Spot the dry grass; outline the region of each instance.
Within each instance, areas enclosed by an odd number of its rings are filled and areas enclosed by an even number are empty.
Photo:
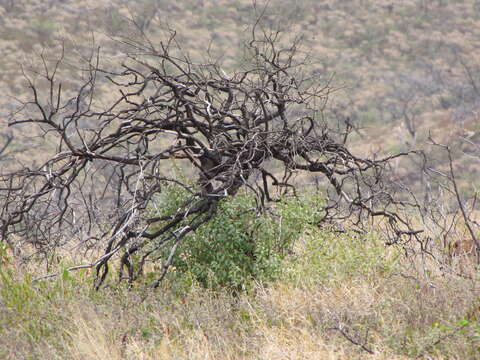
[[[91,290],[91,279],[87,273],[78,273],[48,282],[31,284],[24,270],[2,271],[0,322],[0,357],[8,359],[294,359],[405,359],[411,358],[460,359],[476,359],[480,345],[480,303],[478,293],[478,277],[470,280],[444,274],[432,266],[422,265],[422,271],[414,258],[405,259],[395,248],[384,248],[376,238],[364,239],[353,236],[339,236],[329,233],[316,233],[308,236],[297,251],[299,257],[286,262],[284,276],[274,283],[253,285],[249,291],[236,296],[223,292],[213,292],[194,285],[188,287],[165,283],[165,288],[151,294],[141,303],[141,289],[130,289],[113,284],[99,292]]]

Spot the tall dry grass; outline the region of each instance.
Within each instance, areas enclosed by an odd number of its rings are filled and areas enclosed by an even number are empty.
[[[401,249],[384,247],[381,241],[372,234],[369,238],[318,231],[305,236],[296,249],[296,255],[285,262],[284,271],[280,279],[272,283],[254,284],[244,293],[233,295],[226,291],[211,291],[194,284],[163,283],[163,288],[149,294],[143,302],[141,288],[130,289],[112,282],[98,293],[91,289],[91,276],[86,271],[62,276],[45,282],[31,283],[31,270],[21,268],[10,258],[2,269],[0,296],[0,358],[11,359],[296,359],[476,359],[480,353],[480,321],[479,276],[475,275],[470,279],[442,272],[436,265],[411,256],[405,257]]]

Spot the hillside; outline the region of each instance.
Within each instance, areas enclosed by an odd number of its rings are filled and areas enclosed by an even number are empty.
[[[294,0],[253,1],[249,0],[46,0],[0,0],[0,307],[0,359],[478,359],[480,355],[480,213],[478,179],[480,175],[480,3],[476,0]],[[162,48],[157,59],[150,51]]]
[[[479,11],[477,1],[404,1],[397,3],[386,1],[296,1],[292,7],[291,2],[277,0],[270,2],[265,14],[266,24],[276,29],[301,36],[312,63],[312,71],[320,83],[330,81],[335,91],[330,99],[324,114],[333,121],[350,122],[358,129],[358,151],[391,153],[416,148],[430,149],[426,143],[429,133],[440,143],[458,143],[463,152],[474,154],[478,150],[467,142],[479,140],[478,111],[480,60],[476,50],[480,46]],[[183,50],[199,61],[209,56],[221,62],[226,70],[234,71],[241,62],[245,32],[256,16],[249,1],[158,2],[145,0],[135,2],[121,1],[47,1],[5,1],[0,9],[1,50],[3,54],[0,79],[3,94],[18,97],[24,92],[19,63],[39,62],[38,55],[46,48],[59,50],[63,41],[66,45],[67,54],[73,58],[93,46],[101,46],[103,58],[115,61],[120,45],[110,40],[109,36],[135,36],[130,18],[155,42],[164,41],[167,27],[175,31]],[[458,158],[460,170],[472,179],[478,175],[478,167]],[[15,100],[3,95],[0,99],[4,113],[15,109]]]

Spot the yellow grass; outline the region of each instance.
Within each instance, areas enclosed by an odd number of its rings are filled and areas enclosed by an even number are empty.
[[[405,258],[399,250],[385,247],[373,236],[366,240],[356,236],[319,232],[306,237],[297,250],[298,258],[286,261],[283,277],[272,283],[254,284],[244,293],[233,295],[225,291],[211,291],[195,285],[180,291],[175,284],[165,282],[162,289],[150,293],[143,302],[141,287],[130,289],[113,282],[98,292],[91,290],[91,278],[82,272],[32,285],[24,271],[10,261],[13,271],[4,271],[0,288],[0,357],[8,359],[255,359],[394,359],[424,358],[445,359],[475,359],[480,347],[480,305],[477,274],[469,280],[445,273],[432,263],[411,257]],[[361,345],[373,353],[362,350]],[[352,340],[346,339],[341,330]],[[14,276],[15,282],[7,281]]]

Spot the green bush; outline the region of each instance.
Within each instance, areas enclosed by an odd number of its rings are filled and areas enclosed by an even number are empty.
[[[280,272],[283,258],[287,255],[293,244],[310,224],[316,223],[320,215],[319,196],[304,198],[282,200],[267,210],[259,211],[253,196],[245,194],[224,199],[219,205],[217,213],[212,220],[184,239],[172,264],[174,269],[172,275],[175,280],[194,281],[208,288],[218,288],[225,287],[238,290],[246,287],[251,280],[270,280],[276,277]],[[179,199],[186,194],[180,189],[173,187],[164,194],[162,215],[173,212],[180,203]]]

